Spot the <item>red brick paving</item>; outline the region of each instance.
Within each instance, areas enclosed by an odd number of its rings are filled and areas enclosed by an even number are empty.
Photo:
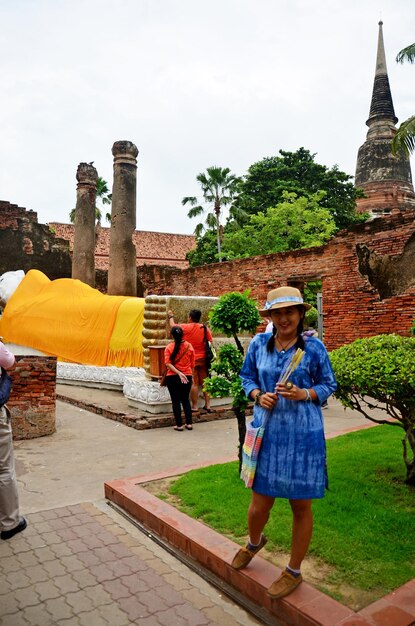
[[[280,573],[280,569],[260,557],[256,557],[255,564],[242,571],[236,571],[231,568],[230,563],[238,546],[231,541],[196,520],[189,517],[140,487],[140,483],[147,483],[156,478],[160,479],[183,473],[183,469],[177,468],[168,472],[113,481],[105,485],[106,497],[125,510],[147,528],[179,550],[190,556],[204,567],[229,583],[245,596],[270,612],[277,619],[277,623],[289,626],[415,626],[415,579],[357,613],[305,583],[284,600],[273,601],[267,596],[266,591],[270,584]]]

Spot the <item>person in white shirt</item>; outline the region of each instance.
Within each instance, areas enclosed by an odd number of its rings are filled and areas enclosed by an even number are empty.
[[[27,526],[27,522],[25,518],[19,514],[19,505],[17,485],[14,463],[14,457],[10,413],[6,405],[0,407],[0,535],[2,540],[6,540],[11,538],[16,534],[24,530]],[[2,368],[7,369],[12,368],[15,362],[15,358],[13,354],[5,348],[4,344],[0,340],[0,364]]]

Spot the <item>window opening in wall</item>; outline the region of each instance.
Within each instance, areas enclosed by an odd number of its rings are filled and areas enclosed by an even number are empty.
[[[307,330],[312,328],[316,330],[320,339],[323,340],[324,329],[323,320],[324,316],[323,309],[322,280],[317,278],[315,279],[300,279],[296,278],[287,281],[290,286],[298,288],[303,293],[304,301],[311,305],[312,309],[309,310],[306,315],[304,328]]]

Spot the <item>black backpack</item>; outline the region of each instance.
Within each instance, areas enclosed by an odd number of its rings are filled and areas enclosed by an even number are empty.
[[[206,356],[206,363],[208,371],[210,370],[212,361],[214,360],[215,356],[212,350],[210,343],[207,338],[207,329],[205,325],[203,325],[204,333],[205,352]]]

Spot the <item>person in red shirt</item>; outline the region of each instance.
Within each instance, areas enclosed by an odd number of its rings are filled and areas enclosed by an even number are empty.
[[[183,339],[184,333],[180,326],[174,326],[171,330],[171,334],[174,340],[165,347],[165,363],[167,371],[166,378],[166,385],[170,394],[176,424],[173,428],[178,431],[183,431],[183,425],[181,411],[181,406],[183,406],[185,416],[186,430],[192,430],[192,414],[189,396],[192,383],[192,372],[195,362],[195,355],[194,350],[191,344]]]
[[[203,383],[208,375],[208,370],[206,360],[205,327],[206,328],[207,340],[212,342],[212,335],[210,330],[202,324],[200,324],[201,315],[201,311],[197,309],[193,309],[189,311],[188,323],[178,325],[181,327],[184,333],[184,339],[192,344],[195,354],[195,365],[193,371],[193,382],[190,394],[191,408],[193,412],[198,412],[198,404],[199,388],[203,388]],[[211,412],[209,395],[205,392],[203,392],[205,403],[203,409],[209,413]],[[169,324],[171,328],[175,326],[174,315],[173,311],[169,310],[168,313]]]

